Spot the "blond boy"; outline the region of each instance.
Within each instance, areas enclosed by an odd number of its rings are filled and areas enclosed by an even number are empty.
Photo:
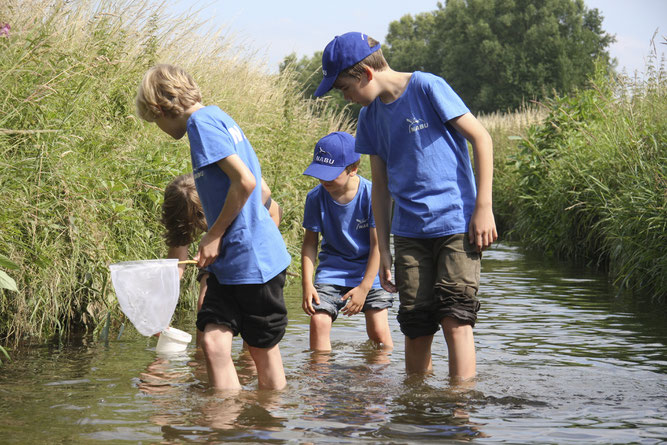
[[[203,106],[199,89],[193,79],[182,68],[163,64],[149,69],[141,83],[136,99],[138,112],[143,119],[156,123],[161,130],[177,140],[188,134],[195,183],[207,222],[207,230],[200,242],[196,259],[200,268],[207,267],[210,272],[205,296],[197,317],[197,328],[203,332],[202,341],[211,386],[220,389],[239,389],[240,385],[231,354],[232,337],[241,334],[256,365],[260,389],[282,389],[286,383],[280,351],[278,344],[285,332],[287,318],[283,295],[286,269],[291,260],[281,235],[263,204],[261,186],[261,169],[254,150],[237,123],[217,106]]]

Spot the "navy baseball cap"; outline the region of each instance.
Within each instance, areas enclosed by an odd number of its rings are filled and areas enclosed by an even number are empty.
[[[315,97],[319,97],[327,93],[332,87],[340,73],[347,68],[351,67],[379,49],[382,45],[378,44],[370,48],[368,41],[368,36],[362,33],[356,32],[350,32],[335,37],[325,48],[322,57],[322,61],[323,79],[314,94]]]
[[[345,169],[348,165],[352,164],[360,159],[360,154],[355,152],[355,138],[347,132],[333,132],[320,139],[315,146],[312,162],[303,174],[311,176],[321,180],[328,181],[336,179]]]

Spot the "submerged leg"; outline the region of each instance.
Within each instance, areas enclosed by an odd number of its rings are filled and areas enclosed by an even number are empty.
[[[406,371],[409,373],[424,373],[432,371],[431,347],[434,335],[427,335],[414,338],[405,337],[405,355]]]
[[[393,349],[393,342],[388,322],[388,309],[369,309],[364,312],[366,320],[366,328],[369,339],[381,345],[382,349],[389,350]]]
[[[241,388],[232,357],[232,344],[233,334],[230,327],[210,323],[206,325],[202,338],[202,346],[205,354],[210,385],[217,389],[239,389]]]
[[[329,313],[322,311],[318,311],[313,315],[311,316],[310,323],[310,349],[317,351],[330,351],[331,349],[330,335],[332,324],[332,318]]]
[[[441,320],[441,323],[448,348],[449,360],[449,369],[450,377],[454,379],[467,379],[473,377],[476,372],[476,355],[472,325],[462,322],[452,317],[446,317]]]
[[[259,389],[283,389],[286,385],[286,380],[279,346],[277,344],[269,348],[260,348],[249,346],[248,348],[257,368],[258,382]]]

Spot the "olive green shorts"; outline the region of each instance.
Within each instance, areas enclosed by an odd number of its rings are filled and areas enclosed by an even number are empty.
[[[467,234],[454,234],[449,236],[422,239],[394,236],[395,260],[395,276],[400,302],[397,318],[402,332],[410,338],[432,335],[439,330],[441,320],[446,317],[452,317],[464,323],[474,326],[480,305],[476,297],[479,287],[481,263],[481,253],[477,252],[475,246],[469,243]]]

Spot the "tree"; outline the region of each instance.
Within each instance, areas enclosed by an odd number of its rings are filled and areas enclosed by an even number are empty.
[[[430,49],[433,44],[432,39],[434,37],[435,17],[434,13],[427,12],[418,14],[413,18],[410,14],[404,16],[399,20],[390,23],[386,41],[392,43],[388,45],[383,45],[382,50],[385,57],[390,63],[392,67],[400,67],[401,71],[418,71],[434,72],[439,68],[432,57]]]
[[[608,68],[612,66],[607,48],[616,39],[602,30],[602,17],[597,9],[587,10],[582,0],[448,0],[444,6],[439,2],[437,11],[418,15],[413,20],[409,15],[391,24],[386,44],[389,64],[395,69],[405,71],[421,68],[445,78],[474,112],[488,112],[518,108],[524,101],[550,95],[554,90],[563,95],[586,85],[588,77],[595,71],[595,60],[600,59]]]

